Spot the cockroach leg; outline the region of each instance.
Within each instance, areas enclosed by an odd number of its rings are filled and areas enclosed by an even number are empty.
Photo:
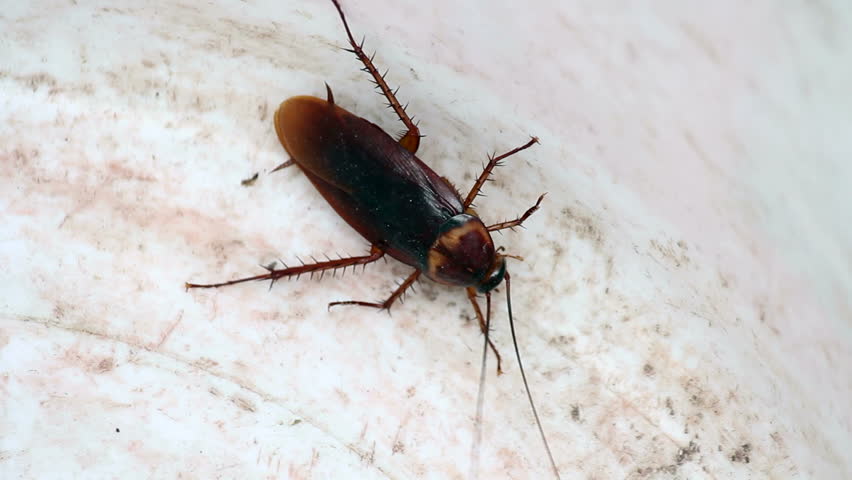
[[[274,169],[269,172],[273,173],[277,171],[291,166],[295,164],[295,162],[291,159],[290,159],[275,167]]]
[[[332,0],[343,23],[351,48],[346,50],[355,54],[358,58],[365,66],[364,70],[370,74],[377,86],[388,101],[388,106],[394,110],[400,120],[408,130],[398,141],[404,148],[412,153],[416,153],[418,149],[421,136],[418,127],[408,115],[405,108],[400,104],[395,95],[396,90],[391,91],[384,78],[386,74],[381,74],[372,61],[371,57],[367,56],[362,49],[363,43],[359,44],[355,41],[338,0]]]
[[[488,163],[478,178],[465,199],[464,204],[465,211],[472,205],[473,201],[479,193],[482,187],[496,166],[501,165],[500,161],[506,158],[530,147],[534,144],[538,143],[538,137],[532,137],[527,143],[523,145],[498,156],[491,156]]]
[[[353,305],[376,308],[382,310],[389,310],[395,301],[400,298],[407,289],[412,286],[415,281],[417,281],[422,272],[420,270],[416,270],[405,279],[384,302],[379,303],[375,302],[355,301],[341,301],[333,302],[328,304],[329,309],[334,306]]]
[[[298,277],[303,274],[310,274],[352,266],[363,265],[377,261],[384,256],[384,252],[376,246],[373,246],[369,255],[335,259],[311,263],[303,263],[299,266],[291,267],[286,267],[282,269],[275,269],[271,266],[264,267],[269,273],[219,283],[209,284],[203,284],[185,283],[185,289],[196,288],[217,288],[252,281],[261,281],[268,280],[274,283],[277,279],[294,276]]]
[[[467,287],[467,295],[475,311],[480,327],[481,331],[486,337],[489,346],[495,355],[497,360],[497,375],[502,375],[502,359],[500,354],[492,342],[487,336],[488,328],[486,320],[476,299],[477,295],[477,290],[473,287]]]
[[[530,207],[524,214],[512,221],[507,221],[491,225],[486,228],[489,232],[502,230],[508,228],[513,228],[518,226],[522,226],[522,223],[535,212],[538,210],[543,199],[546,195],[546,193],[540,196],[534,206]]]

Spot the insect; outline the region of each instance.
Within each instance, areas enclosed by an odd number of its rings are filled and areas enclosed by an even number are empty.
[[[326,99],[308,96],[291,97],[282,103],[274,115],[275,132],[290,158],[272,171],[296,165],[337,213],[371,244],[370,252],[360,256],[333,259],[277,268],[275,264],[264,267],[267,273],[211,284],[185,283],[186,288],[215,288],[253,281],[275,281],[282,278],[364,266],[387,255],[413,267],[414,271],[381,303],[354,300],[333,302],[328,307],[348,305],[388,310],[422,275],[441,284],[465,288],[484,337],[479,393],[477,401],[477,438],[474,444],[474,457],[478,459],[479,425],[481,420],[487,352],[489,348],[496,356],[498,374],[502,372],[500,354],[488,336],[490,327],[491,291],[505,282],[509,319],[514,348],[528,399],[553,472],[558,479],[559,473],[538,416],[523,368],[515,334],[511,308],[510,275],[506,267],[506,258],[518,258],[501,252],[494,244],[490,233],[519,226],[539,208],[544,196],[540,195],[535,204],[514,220],[486,225],[473,209],[473,202],[496,166],[503,160],[538,143],[535,136],[524,144],[501,155],[492,156],[466,196],[462,198],[455,188],[416,156],[421,137],[419,130],[373,63],[354,38],[338,0],[332,1],[342,21],[350,46],[347,50],[356,55],[407,130],[400,138],[393,138],[374,124],[347,111],[335,103],[331,88],[326,83]],[[486,306],[484,315],[477,300],[478,294],[485,294]]]

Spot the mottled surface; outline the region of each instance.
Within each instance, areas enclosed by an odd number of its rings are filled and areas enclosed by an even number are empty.
[[[328,80],[339,103],[394,132],[400,128],[350,54],[335,49],[345,38],[328,1],[102,2],[82,1],[6,2],[0,14],[0,469],[1,478],[467,478],[481,338],[463,294],[427,283],[391,316],[361,309],[325,310],[328,301],[383,297],[408,270],[390,261],[345,278],[234,287],[219,291],[183,292],[183,281],[215,281],[259,271],[258,263],[342,252],[361,254],[368,247],[334,214],[296,169],[265,175],[285,157],[272,129],[271,114],[282,99],[299,94],[321,95]],[[345,1],[356,36],[363,35],[427,134],[418,155],[465,190],[489,151],[513,148],[535,133],[543,143],[500,168],[478,209],[487,221],[511,218],[548,190],[546,202],[523,231],[498,236],[498,242],[527,260],[510,264],[521,349],[563,478],[606,479],[849,478],[852,392],[852,240],[850,186],[852,57],[849,2],[662,3],[648,10],[618,2],[540,2],[539,7],[483,2]],[[488,380],[481,478],[547,478],[547,468],[511,354],[501,298],[493,336],[507,359],[505,376]]]

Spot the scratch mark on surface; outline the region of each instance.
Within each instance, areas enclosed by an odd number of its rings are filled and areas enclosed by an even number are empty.
[[[178,315],[176,319],[162,334],[158,343],[153,346],[152,350],[158,351],[160,348],[170,336],[176,327],[181,321],[183,316],[184,310],[181,310]]]
[[[203,372],[218,380],[229,383],[257,397],[261,400],[276,405],[297,417],[363,460],[371,460],[367,463],[385,478],[392,479],[397,478],[378,465],[373,462],[375,454],[375,443],[369,453],[351,444],[345,442],[324,424],[292,407],[283,399],[261,390],[243,379],[225,372],[217,371],[210,367],[166,352],[156,351],[149,348],[144,344],[135,343],[117,336],[112,336],[93,330],[59,324],[55,319],[48,317],[41,317],[0,312],[0,320],[8,320],[41,325],[42,327],[55,329],[74,334],[78,334],[127,346],[133,349],[141,350],[172,361],[189,369]],[[171,418],[164,411],[158,410],[165,416]]]

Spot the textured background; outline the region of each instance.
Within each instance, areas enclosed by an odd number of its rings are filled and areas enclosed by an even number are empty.
[[[426,283],[390,316],[363,309],[325,310],[329,300],[382,298],[408,270],[394,262],[376,264],[357,276],[277,284],[271,293],[261,284],[185,293],[183,281],[212,281],[250,274],[273,258],[367,251],[363,241],[341,221],[295,169],[266,176],[285,156],[272,130],[271,114],[282,99],[299,94],[324,95],[324,80],[333,86],[338,103],[396,133],[400,128],[350,54],[338,50],[345,38],[331,3],[325,1],[105,2],[79,1],[3,2],[0,17],[0,473],[3,478],[465,478],[469,469],[480,338],[463,293]],[[846,447],[852,442],[852,227],[850,205],[852,134],[850,2],[655,2],[653,8],[620,1],[492,2],[353,0],[343,3],[357,37],[362,34],[426,133],[419,156],[466,191],[489,151],[513,148],[534,133],[543,143],[503,166],[478,207],[485,220],[503,220],[523,211],[544,190],[550,194],[526,230],[498,236],[498,242],[527,260],[510,264],[521,349],[552,447],[564,478],[850,478],[852,468]],[[486,478],[546,478],[547,468],[511,353],[501,300],[493,334],[506,359],[506,376],[488,378],[481,477]],[[239,183],[257,171],[262,175],[251,188]]]

